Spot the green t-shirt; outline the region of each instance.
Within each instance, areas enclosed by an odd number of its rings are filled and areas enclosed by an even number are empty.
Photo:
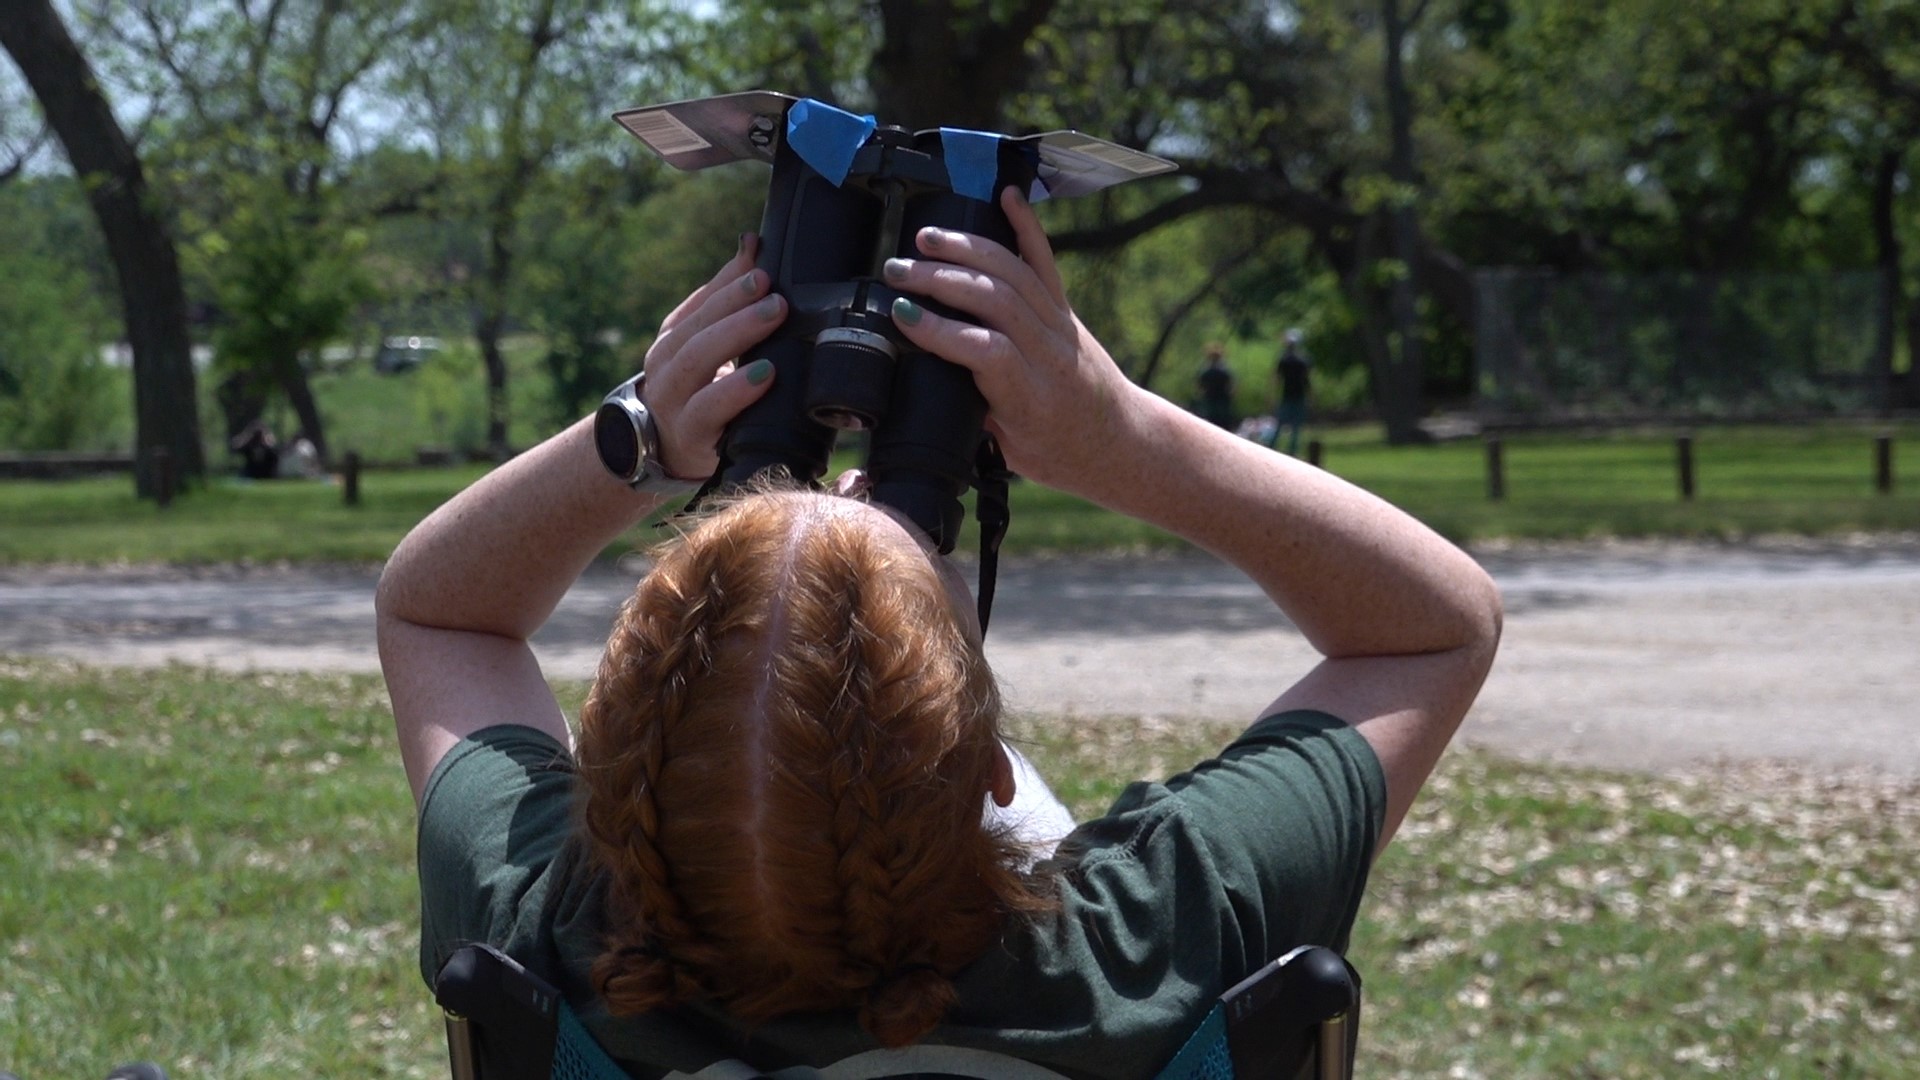
[[[1378,760],[1359,732],[1323,713],[1295,712],[1264,718],[1218,756],[1164,782],[1130,785],[1105,816],[1081,825],[1037,871],[1061,876],[1058,911],[1010,925],[999,944],[957,976],[958,1001],[927,1042],[1008,1053],[1072,1076],[1147,1077],[1159,1072],[1223,990],[1300,944],[1326,945],[1343,952],[1360,903],[1383,818],[1386,782]],[[573,829],[573,773],[566,749],[533,728],[502,726],[478,733],[450,750],[429,779],[420,816],[419,861],[423,908],[422,971],[429,983],[452,950],[474,940],[499,947],[556,984],[596,1039],[638,1077],[697,1072],[718,1059],[739,1058],[764,1069],[827,1064],[877,1048],[848,1012],[788,1015],[746,1031],[712,1007],[688,1006],[635,1017],[612,1018],[597,1004],[587,974],[601,947],[603,886],[587,868]]]

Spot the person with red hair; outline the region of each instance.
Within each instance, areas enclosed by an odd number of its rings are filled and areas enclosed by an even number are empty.
[[[610,476],[584,420],[490,473],[423,520],[394,551],[376,591],[380,654],[419,818],[423,974],[469,940],[501,947],[558,987],[602,1045],[638,1077],[691,1075],[733,1058],[770,1073],[883,1052],[893,1069],[967,1073],[969,1054],[994,1050],[1070,1076],[1152,1076],[1224,989],[1301,943],[1344,949],[1375,854],[1387,843],[1478,692],[1497,648],[1502,612],[1493,582],[1466,554],[1379,498],[1226,431],[1129,382],[1073,311],[1039,220],[1011,188],[1001,196],[1021,253],[979,237],[928,227],[914,237],[919,258],[890,260],[885,273],[897,290],[965,314],[965,322],[902,298],[892,316],[909,341],[970,371],[989,406],[987,425],[1016,473],[1174,532],[1249,575],[1324,658],[1297,679],[1275,672],[1276,698],[1235,743],[1173,778],[1132,784],[1107,813],[1060,837],[1050,792],[1000,736],[1001,707],[965,584],[906,519],[863,498],[858,475],[818,492],[770,482],[713,501],[666,543],[622,610],[574,733],[536,663],[529,641],[592,559],[667,501],[659,488]],[[778,378],[768,361],[736,362],[786,317],[746,237],[734,259],[669,315],[645,359],[644,404],[658,424],[658,468],[670,479],[711,475],[725,425]]]

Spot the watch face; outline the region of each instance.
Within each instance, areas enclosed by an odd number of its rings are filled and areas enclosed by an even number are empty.
[[[630,483],[637,479],[643,463],[642,444],[635,420],[628,410],[617,404],[605,403],[596,412],[594,428],[596,446],[601,460],[613,474]]]

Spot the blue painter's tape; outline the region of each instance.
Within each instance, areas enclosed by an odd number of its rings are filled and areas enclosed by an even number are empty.
[[[985,202],[993,201],[998,173],[998,155],[1002,136],[992,133],[942,127],[940,131],[944,157],[951,187],[956,193]]]
[[[877,126],[873,116],[859,116],[813,99],[803,99],[793,104],[787,114],[787,142],[807,164],[837,187],[847,176],[855,156]]]

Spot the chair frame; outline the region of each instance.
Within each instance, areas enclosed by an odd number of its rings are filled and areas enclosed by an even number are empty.
[[[1224,993],[1190,1041],[1160,1075],[1160,1080],[1196,1080],[1223,1076],[1248,1080],[1352,1080],[1360,1017],[1360,978],[1349,963],[1332,949],[1304,945],[1275,960]],[[439,972],[433,992],[444,1013],[452,1080],[548,1080],[556,1053],[569,1054],[574,1062],[624,1075],[617,1064],[590,1038],[553,987],[500,950],[481,943],[458,948]],[[1231,1066],[1220,1072],[1219,1044],[1223,1041]],[[743,1077],[756,1071],[743,1065]]]

